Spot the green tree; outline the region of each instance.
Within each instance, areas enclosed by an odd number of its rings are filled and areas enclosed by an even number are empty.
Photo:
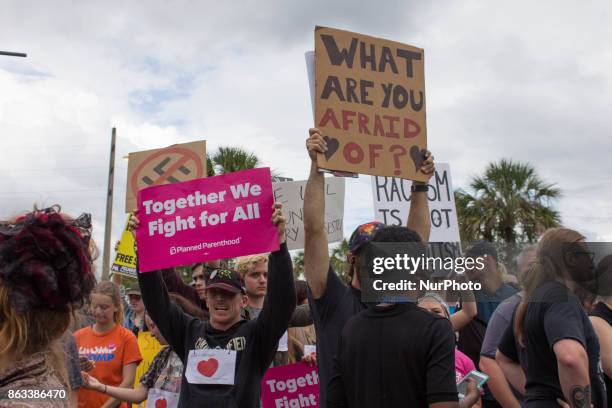
[[[207,170],[207,176],[209,177],[217,175],[215,173],[214,166],[213,162],[209,156],[207,154],[206,158]]]
[[[345,238],[338,245],[331,250],[330,257],[330,261],[332,268],[335,272],[344,282],[349,283],[351,279],[348,274],[348,263],[346,259],[349,251],[348,242]]]
[[[217,175],[229,173],[241,170],[256,168],[260,165],[260,161],[256,155],[238,147],[219,147],[218,151],[210,157],[210,164],[207,163],[207,170],[215,172]]]
[[[294,256],[293,257],[293,266],[294,278],[297,279],[303,278],[304,266],[304,251],[300,251]]]
[[[515,162],[503,158],[499,163],[490,163],[485,170],[484,175],[473,178],[469,186],[472,192],[458,189],[455,194],[461,237],[464,242],[480,239],[484,239],[501,244],[533,243],[545,229],[558,226],[560,222],[560,215],[553,207],[553,202],[562,196],[560,190],[553,184],[546,183],[538,176],[534,167],[528,163]]]

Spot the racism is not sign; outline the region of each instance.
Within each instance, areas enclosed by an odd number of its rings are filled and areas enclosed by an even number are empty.
[[[427,143],[425,116],[424,55],[422,49],[396,42],[331,28],[315,27],[315,124],[322,132],[329,148],[325,154],[320,154],[317,161],[319,167],[327,170],[397,177],[414,180],[425,181],[426,177],[419,170],[423,161]]]

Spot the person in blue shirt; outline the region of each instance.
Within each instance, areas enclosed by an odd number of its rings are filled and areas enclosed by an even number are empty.
[[[460,331],[459,336],[458,349],[470,357],[478,367],[480,356],[480,351],[488,323],[493,313],[499,304],[516,293],[517,289],[503,281],[502,272],[503,266],[499,264],[498,252],[492,243],[482,240],[474,242],[465,252],[465,257],[472,258],[483,258],[484,268],[471,268],[465,271],[470,281],[477,282],[482,285],[480,290],[475,290],[474,294],[477,305],[477,315],[469,324]]]

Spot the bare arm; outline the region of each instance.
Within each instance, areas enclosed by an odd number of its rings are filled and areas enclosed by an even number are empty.
[[[465,291],[461,291],[462,306],[460,310],[450,316],[450,320],[452,324],[454,331],[458,331],[464,327],[471,322],[473,318],[477,316],[477,308],[474,295],[470,289]],[[465,275],[463,275],[463,281],[466,281]]]
[[[604,373],[609,377],[612,377],[612,327],[607,322],[600,318],[593,316],[590,319],[599,340],[601,350],[600,353]],[[612,401],[608,402],[612,404]]]
[[[142,384],[139,383],[135,389],[110,386],[100,383],[97,379],[83,372],[83,376],[86,382],[84,387],[109,395],[109,396],[121,401],[125,401],[137,404],[143,401],[147,398],[148,388]]]
[[[311,162],[311,168],[304,196],[304,225],[305,239],[304,262],[304,272],[307,283],[314,298],[318,299],[325,293],[329,261],[328,244],[326,232],[324,226],[325,203],[324,198],[324,175],[318,171],[316,161],[317,153],[322,153],[328,148],[318,129],[309,129],[310,136],[306,143]]]
[[[554,343],[553,350],[557,359],[560,384],[566,401],[570,407],[590,407],[591,403],[591,390],[588,369],[588,357],[586,351],[581,343],[572,339],[564,339]]]
[[[511,385],[517,390],[520,394],[525,395],[525,382],[526,382],[524,373],[520,365],[509,358],[500,351],[498,350],[496,354],[496,361],[500,368],[503,374]]]
[[[137,363],[131,363],[124,366],[122,372],[122,381],[117,388],[122,388],[126,389],[131,390],[135,377],[137,367]],[[110,397],[100,408],[112,408],[116,407],[120,404],[122,400]]]
[[[506,379],[500,367],[494,359],[481,355],[479,364],[480,370],[489,376],[487,384],[493,395],[500,405],[507,408],[520,408],[520,404],[514,395],[507,380]]]
[[[424,244],[428,244],[431,228],[431,224],[428,201],[427,192],[411,192],[411,201],[407,224],[408,228],[418,233]],[[431,177],[435,171],[434,158],[430,152],[426,152],[426,157],[420,170],[423,173]],[[425,182],[420,182],[414,181],[413,185],[424,184],[428,184]]]

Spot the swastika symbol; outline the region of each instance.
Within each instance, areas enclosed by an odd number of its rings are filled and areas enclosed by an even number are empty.
[[[164,169],[171,159],[170,157],[167,157],[152,169],[152,170],[160,176],[164,175],[166,170]],[[156,182],[147,176],[143,176],[142,180],[145,184],[150,185],[154,184]],[[177,170],[186,175],[192,172],[187,168],[185,166],[181,165]],[[167,176],[167,182],[174,183],[181,181],[172,176]]]

